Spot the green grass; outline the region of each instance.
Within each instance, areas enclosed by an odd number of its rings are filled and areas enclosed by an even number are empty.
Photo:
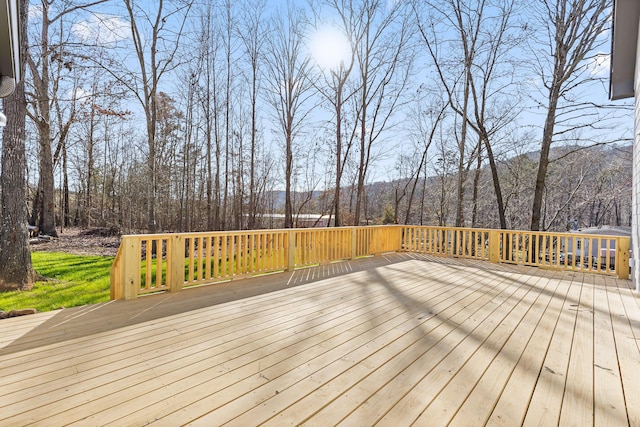
[[[0,310],[8,311],[16,309],[35,308],[41,312],[53,310],[62,307],[70,307],[108,301],[110,297],[110,270],[114,257],[72,255],[64,253],[50,252],[32,252],[32,260],[34,269],[49,280],[37,282],[31,291],[17,291],[0,293]]]
[[[114,257],[75,255],[57,252],[32,252],[32,259],[34,270],[48,280],[37,282],[31,291],[16,291],[0,293],[0,310],[8,312],[15,309],[34,308],[41,312],[64,308],[109,301],[110,297],[110,270],[113,263]],[[225,277],[238,273],[235,260],[227,260],[226,264]],[[219,273],[222,273],[223,260],[211,260],[211,269],[213,273],[217,261]],[[152,282],[155,282],[155,277],[158,264],[154,258],[151,268]],[[141,285],[146,283],[145,269],[146,261],[142,260]],[[163,281],[166,281],[166,261],[161,263]],[[185,259],[185,278],[189,270],[189,260]],[[197,262],[194,266],[194,273],[197,277]],[[207,264],[203,262],[201,267],[204,271]]]

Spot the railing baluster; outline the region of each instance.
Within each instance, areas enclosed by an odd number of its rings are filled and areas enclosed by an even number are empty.
[[[211,263],[212,247],[212,243],[213,237],[209,236],[202,238],[206,239],[205,266],[205,276],[207,280],[211,279]]]
[[[193,236],[188,239],[189,240],[188,261],[188,273],[187,282],[190,283],[194,281],[194,257],[193,259],[194,253],[195,248],[194,250],[195,245]]]
[[[154,242],[156,242],[156,262],[155,260],[156,267],[156,271],[155,288],[159,288],[163,286],[162,276],[163,270],[163,239],[158,239]]]
[[[151,284],[151,280],[152,258],[152,244],[150,239],[145,240],[145,272],[144,270],[145,278],[145,288],[150,290]]]

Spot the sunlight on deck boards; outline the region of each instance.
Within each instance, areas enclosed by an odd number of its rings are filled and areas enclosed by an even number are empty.
[[[187,290],[2,320],[0,334],[0,426],[44,425],[113,426],[236,425],[418,425],[495,426],[532,425],[640,425],[640,306],[629,281],[604,276],[560,272],[409,254],[391,254]]]

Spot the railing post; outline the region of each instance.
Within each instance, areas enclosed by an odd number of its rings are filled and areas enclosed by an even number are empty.
[[[616,247],[616,273],[620,279],[629,279],[629,262],[630,242],[630,238],[619,238]]]
[[[170,267],[169,282],[169,291],[171,292],[180,291],[184,283],[185,255],[185,238],[180,235],[175,235],[166,241],[170,245],[170,249],[167,254],[168,258],[167,260]],[[212,248],[206,248],[209,250]]]
[[[396,227],[398,231],[398,246],[396,252],[403,252],[403,247],[404,233],[405,227],[402,225],[396,225]],[[415,233],[413,237],[415,240]]]
[[[500,230],[490,230],[489,235],[489,261],[493,263],[499,263],[500,259]]]
[[[122,291],[122,298],[126,300],[136,299],[140,288],[141,276],[141,248],[140,239],[134,237],[132,238],[124,238],[122,242],[123,251],[122,262],[122,274],[121,283],[123,288]]]
[[[290,229],[287,233],[287,240],[285,248],[286,260],[286,271],[293,271],[295,268],[295,229]]]
[[[351,227],[351,244],[350,259],[353,260],[356,258],[357,254],[357,227],[353,226],[355,227]]]
[[[110,274],[110,300],[114,300],[123,299],[122,278],[122,268],[119,256],[117,254],[111,269]]]

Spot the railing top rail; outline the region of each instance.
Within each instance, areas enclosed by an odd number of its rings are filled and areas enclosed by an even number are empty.
[[[606,238],[610,239],[621,238],[629,238],[629,236],[610,234],[579,233],[566,231],[538,231],[524,230],[502,229],[480,228],[446,226],[405,225],[401,225],[402,227],[409,228],[441,229],[487,232],[495,232],[517,234],[531,234],[547,236],[568,236],[570,237],[574,236],[584,238]]]
[[[285,233],[293,231],[299,231],[312,232],[355,229],[367,229],[388,227],[403,227],[402,225],[390,224],[388,225],[352,226],[330,227],[289,228],[271,229],[240,230],[218,231],[181,232],[170,233],[144,234],[128,234],[120,236],[123,238],[132,238],[149,239],[168,238],[178,236],[187,237],[197,235],[241,235],[252,234],[275,233]]]
[[[585,233],[541,231],[499,229],[441,226],[407,225],[391,224],[385,225],[353,226],[331,227],[291,228],[244,230],[216,231],[182,232],[170,233],[144,234],[127,234],[120,237],[125,238],[152,239],[164,239],[177,236],[188,237],[193,236],[216,235],[240,235],[270,233],[284,233],[294,231],[314,232],[351,229],[391,228],[392,227],[414,228],[437,229],[445,229],[465,231],[486,232],[493,232],[523,234],[533,234],[543,236],[551,236],[574,237],[590,239],[619,239],[630,238],[628,236]]]
[[[557,236],[564,237],[573,237],[583,239],[630,239],[629,236],[586,233],[564,232],[535,231],[518,230],[499,229],[496,231],[517,234],[533,234],[543,236],[548,236],[553,237]]]

